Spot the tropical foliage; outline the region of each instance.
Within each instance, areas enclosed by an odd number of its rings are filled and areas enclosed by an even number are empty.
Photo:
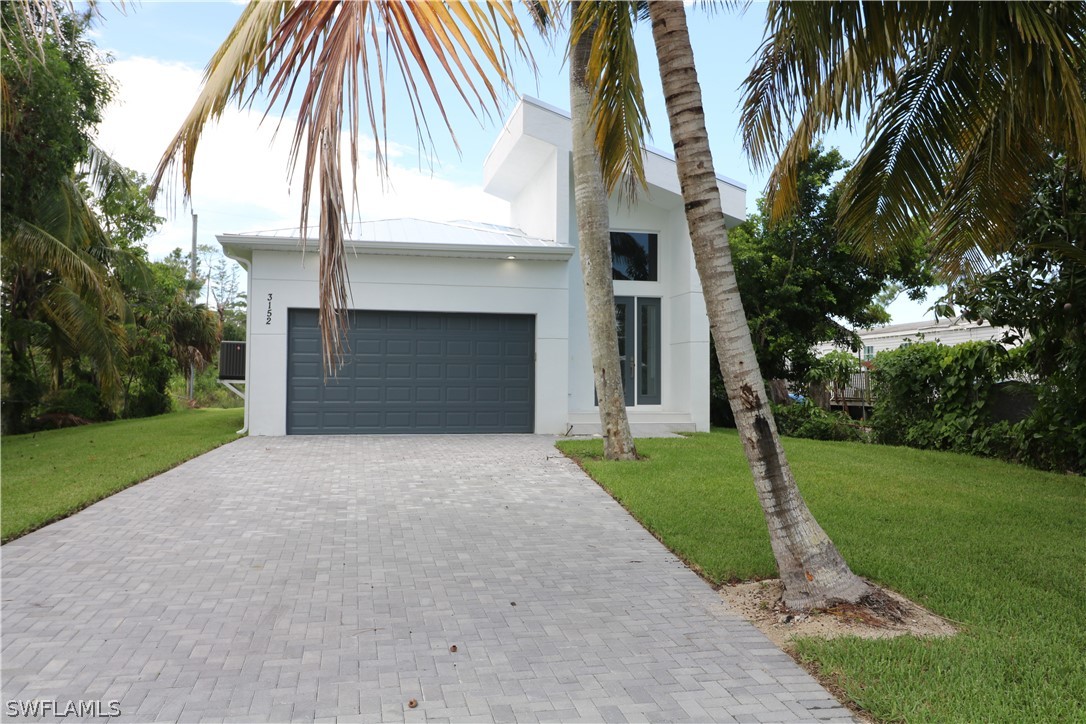
[[[1031,382],[1037,403],[1031,415],[1021,423],[1019,456],[1032,464],[1051,469],[1086,471],[1086,342],[1086,183],[1081,172],[1070,167],[1064,158],[1055,158],[1036,181],[1030,199],[1020,215],[1014,242],[1009,252],[997,259],[996,269],[963,281],[952,287],[947,300],[969,320],[981,320],[1009,329],[1004,342],[1016,345],[1016,376]]]
[[[996,3],[898,2],[880,3],[770,3],[765,40],[743,88],[742,136],[745,149],[759,168],[772,170],[768,190],[772,215],[782,217],[799,202],[799,171],[817,137],[838,125],[854,129],[866,118],[864,149],[845,177],[838,212],[839,228],[846,239],[872,251],[884,246],[912,245],[919,230],[930,231],[933,252],[946,275],[986,267],[990,258],[1007,250],[1014,239],[1018,207],[1029,194],[1034,174],[1045,166],[1051,150],[1065,153],[1070,167],[1086,169],[1086,4],[1073,2]]]
[[[186,298],[184,277],[165,275],[147,260],[141,242],[161,221],[150,204],[145,178],[119,166],[89,140],[112,90],[102,59],[86,37],[89,15],[76,16],[54,5],[7,3],[0,6],[4,27],[2,58],[4,100],[0,270],[0,321],[3,341],[2,386],[4,432],[124,415],[151,414],[168,410],[172,401],[163,392],[179,361],[210,359],[218,338],[218,320]]]
[[[115,392],[124,353],[122,319],[125,308],[115,270],[123,267],[97,221],[84,195],[85,186],[75,174],[76,166],[92,157],[99,160],[85,180],[100,188],[112,170],[90,143],[90,134],[111,94],[110,84],[94,48],[84,37],[86,19],[65,15],[46,27],[39,19],[38,36],[22,34],[15,29],[28,20],[22,7],[13,3],[0,6],[5,41],[1,49],[4,98],[0,199],[2,314],[4,354],[4,431],[17,431],[46,392],[63,387],[66,368],[76,356],[83,362],[72,369],[78,378],[108,392]]]
[[[826,150],[816,145],[798,169],[798,203],[789,219],[771,224],[766,198],[758,201],[759,211],[729,233],[738,282],[762,373],[769,378],[784,378],[801,381],[815,363],[811,348],[822,342],[832,342],[853,349],[859,343],[853,330],[891,321],[884,305],[886,291],[918,298],[931,280],[922,262],[924,251],[919,241],[876,260],[866,259],[841,238],[835,226],[840,189],[834,176],[849,166],[836,149]]]

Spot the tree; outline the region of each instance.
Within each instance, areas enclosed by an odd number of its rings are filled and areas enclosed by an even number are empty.
[[[110,84],[92,44],[84,38],[86,17],[29,13],[24,5],[11,3],[0,6],[4,32],[2,59],[4,99],[0,196],[0,224],[3,337],[5,360],[4,430],[11,432],[26,428],[27,417],[46,389],[62,387],[67,360],[84,356],[90,361],[92,375],[107,394],[117,389],[118,367],[125,355],[122,323],[125,307],[116,270],[130,267],[128,256],[112,246],[87,198],[88,189],[100,191],[116,173],[117,167],[90,143],[90,133],[111,93]],[[47,359],[51,381],[45,386],[38,368],[41,356]],[[86,162],[88,171],[78,178],[76,166]]]
[[[883,292],[889,289],[895,296],[905,290],[915,300],[932,281],[923,262],[924,250],[919,242],[878,259],[866,259],[841,239],[835,228],[839,187],[833,180],[835,174],[849,167],[838,151],[815,147],[799,168],[799,202],[793,215],[777,224],[771,223],[765,198],[758,200],[759,212],[728,233],[739,287],[761,369],[766,378],[802,380],[815,362],[811,347],[824,342],[833,342],[853,350],[858,345],[854,329],[891,321],[884,305]]]
[[[630,24],[630,11],[620,3],[573,2],[569,65],[573,152],[573,175],[579,249],[595,385],[603,437],[605,458],[613,460],[636,459],[637,455],[627,416],[619,356],[612,274],[612,259],[608,203],[617,175],[612,175],[611,188],[605,183],[601,158],[596,146],[596,123],[601,119],[593,101],[602,97],[602,88],[607,88],[606,71],[616,67],[629,67],[629,58],[622,64],[599,62],[605,53],[618,47],[612,38],[628,36],[619,23]],[[641,136],[639,132],[632,137],[619,131],[607,150],[612,160],[618,153],[615,144],[633,145],[640,161]],[[629,92],[640,100],[640,85]],[[644,117],[644,104],[639,107],[633,109]],[[617,115],[609,113],[605,118],[613,122]],[[636,53],[633,53],[633,66],[636,78]],[[645,126],[637,122],[633,127],[639,131]],[[628,54],[633,45],[623,48]]]
[[[191,365],[201,370],[214,358],[222,334],[218,316],[202,304],[193,304],[190,296],[201,284],[189,278],[189,267],[180,249],[176,249],[163,260],[150,264],[153,283],[131,293],[132,323],[129,327],[129,337],[133,342],[131,355],[125,367],[123,416],[128,417],[143,417],[167,412],[173,404],[167,390],[171,375],[187,373]]]
[[[836,547],[814,519],[802,498],[780,443],[740,297],[706,130],[702,100],[682,2],[649,1],[649,11],[691,240],[725,386],[769,530],[770,540],[784,587],[784,602],[792,609],[824,607],[840,601],[856,602],[873,591],[871,587],[851,571]]]
[[[743,89],[742,137],[745,148],[757,166],[772,169],[767,193],[774,218],[784,217],[796,204],[799,166],[820,133],[843,124],[851,129],[867,115],[864,145],[859,157],[844,179],[837,224],[845,239],[868,250],[912,244],[919,230],[930,235],[932,252],[945,276],[981,269],[1013,242],[1018,209],[1028,196],[1035,174],[1046,166],[1050,149],[1066,154],[1068,164],[1081,171],[1086,165],[1086,4],[1078,2],[993,3],[930,2],[844,3],[772,3],[768,6],[768,33]]]

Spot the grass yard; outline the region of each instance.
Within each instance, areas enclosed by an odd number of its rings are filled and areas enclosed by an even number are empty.
[[[795,644],[799,657],[839,685],[854,702],[882,721],[1086,721],[1086,480],[968,456],[871,445],[785,439],[785,447],[808,505],[856,572],[964,625],[962,633],[952,639],[832,640],[802,639]],[[600,441],[565,441],[558,444],[669,547],[715,583],[777,576],[765,525],[737,435],[733,429],[679,439],[640,440],[637,447],[646,460],[631,462],[602,462]]]
[[[243,410],[200,409],[182,411],[156,417],[112,422],[3,438],[0,442],[0,525],[3,543],[83,509],[89,505],[234,439],[243,422]]]

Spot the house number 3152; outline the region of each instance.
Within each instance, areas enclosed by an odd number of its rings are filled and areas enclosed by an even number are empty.
[[[266,326],[271,325],[272,321],[272,306],[273,294],[268,292],[267,299]]]

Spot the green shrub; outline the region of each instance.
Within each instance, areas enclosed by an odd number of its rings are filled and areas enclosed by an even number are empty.
[[[874,404],[871,422],[875,441],[884,444],[918,447],[931,447],[935,438],[935,425],[934,411],[941,384],[943,347],[935,343],[918,343],[906,345],[896,350],[880,352],[876,357],[870,373],[870,380]]]
[[[1030,413],[1020,410],[1016,421],[1001,418],[1006,412],[996,403],[1006,398],[1008,388],[1029,400],[1045,394],[1045,388],[1021,382],[1003,382],[1020,374],[1020,356],[991,341],[978,341],[951,346],[929,343],[908,344],[896,350],[882,352],[876,357],[871,376],[873,396],[875,400],[872,424],[875,440],[880,443],[961,452],[1022,462],[1043,468],[1075,470],[1074,455],[1070,455],[1052,439],[1059,426],[1046,423],[1044,406],[1038,406]]]
[[[842,412],[826,411],[808,400],[797,404],[772,406],[778,429],[781,435],[820,440],[867,441],[862,427]]]
[[[95,385],[86,381],[78,381],[73,386],[64,388],[50,393],[43,398],[43,415],[73,415],[84,420],[93,421],[111,420],[114,416],[110,407],[103,399],[100,389]]]

